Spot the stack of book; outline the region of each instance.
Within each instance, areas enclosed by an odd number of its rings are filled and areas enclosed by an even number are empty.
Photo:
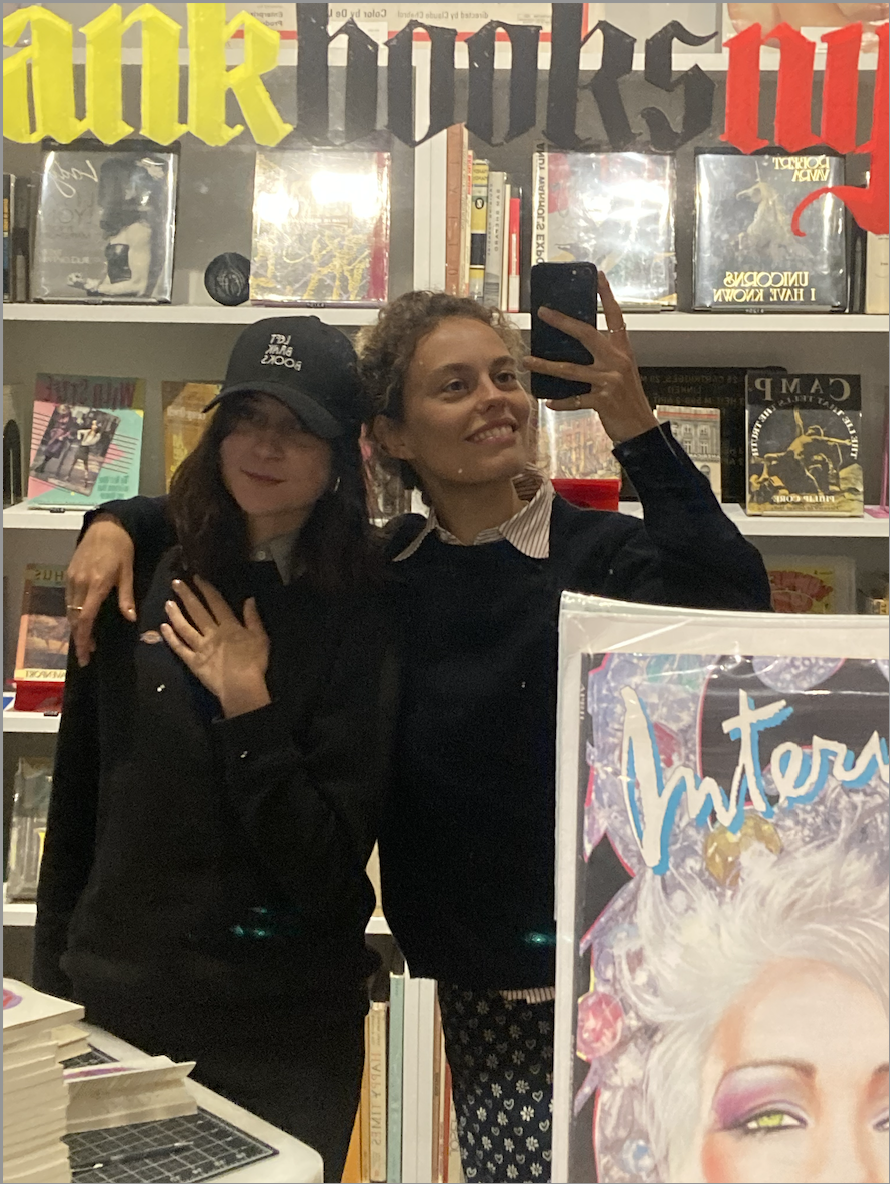
[[[446,199],[446,291],[452,295],[468,296],[508,312],[519,312],[521,190],[505,172],[492,169],[488,160],[476,158],[469,147],[466,126],[457,124],[447,130]]]
[[[68,1134],[165,1119],[197,1113],[197,1104],[185,1086],[185,1080],[194,1067],[194,1062],[175,1063],[165,1056],[140,1057],[131,1061],[114,1061],[63,1068],[63,1078],[67,1091],[68,1106],[66,1124]]]
[[[457,1137],[457,1125],[452,1099],[451,1076],[444,1050],[444,1041],[436,996],[436,985],[432,980],[412,978],[407,970],[390,975],[390,1001],[372,1003],[366,1022],[366,1054],[361,1099],[342,1181],[350,1183],[430,1181],[439,1184],[463,1181]]]
[[[67,1092],[58,1058],[58,1041],[53,1029],[81,1018],[84,1010],[78,1005],[42,994],[14,980],[3,979],[3,1179],[9,1184],[67,1184],[71,1179],[68,1150],[62,1138],[67,1132]]]

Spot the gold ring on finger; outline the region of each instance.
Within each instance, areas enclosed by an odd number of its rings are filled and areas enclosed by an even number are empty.
[[[71,612],[80,612],[84,611],[84,606],[78,605],[66,604],[66,611]]]

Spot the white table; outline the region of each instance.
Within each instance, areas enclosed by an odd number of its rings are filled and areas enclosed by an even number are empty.
[[[193,1081],[187,1080],[186,1085],[199,1106],[231,1123],[246,1133],[263,1141],[277,1149],[278,1155],[211,1178],[227,1184],[320,1184],[323,1180],[323,1162],[321,1156],[310,1147],[247,1111]],[[147,1057],[144,1053],[112,1035],[85,1024],[90,1043],[100,1050],[118,1059],[132,1060]]]

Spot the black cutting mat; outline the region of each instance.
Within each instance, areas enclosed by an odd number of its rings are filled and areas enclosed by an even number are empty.
[[[74,1184],[193,1184],[278,1154],[276,1149],[248,1135],[219,1117],[199,1108],[196,1114],[67,1135]],[[163,1157],[157,1155],[121,1163],[109,1162],[104,1169],[75,1172],[78,1163],[97,1163],[107,1157],[159,1148],[174,1143],[190,1143],[191,1147]]]
[[[115,1058],[91,1046],[89,1052],[65,1059],[62,1063],[65,1069],[74,1069],[114,1062]]]

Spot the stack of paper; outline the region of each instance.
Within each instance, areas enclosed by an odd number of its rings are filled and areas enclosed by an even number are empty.
[[[198,1106],[185,1085],[185,1079],[194,1067],[194,1062],[175,1063],[164,1055],[129,1061],[111,1062],[63,1070],[68,1093],[67,1132],[73,1133],[194,1114]]]
[[[67,1184],[71,1179],[67,1146],[61,1139],[67,1132],[67,1094],[61,1067],[57,1061],[58,1045],[53,1029],[82,1018],[84,1010],[78,1005],[40,993],[13,979],[3,979],[3,1179],[6,1184]]]

